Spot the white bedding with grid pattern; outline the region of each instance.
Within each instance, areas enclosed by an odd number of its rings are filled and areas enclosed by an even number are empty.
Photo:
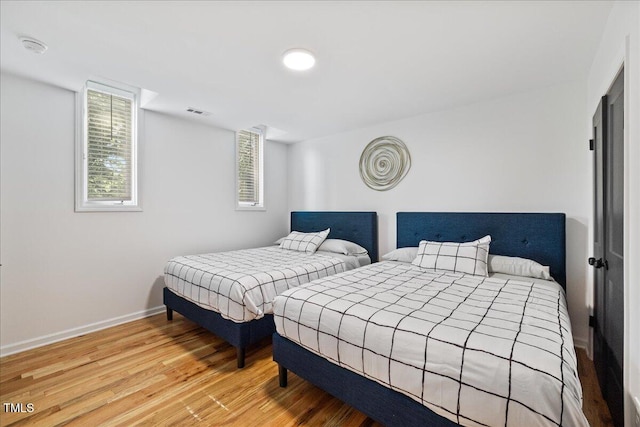
[[[274,320],[279,334],[332,362],[407,395],[437,413],[461,425],[522,426],[554,425],[573,426],[588,426],[581,409],[582,393],[564,292],[556,282],[513,276],[485,277],[446,272],[429,272],[407,263],[385,261],[323,279],[283,293],[274,300]]]
[[[170,259],[164,270],[165,284],[171,291],[204,308],[220,313],[223,318],[238,322],[245,322],[263,317],[266,313],[272,313],[272,303],[275,296],[288,289],[322,277],[346,271],[350,264],[339,257],[317,252],[312,254],[273,247],[268,247],[198,255],[182,256]]]

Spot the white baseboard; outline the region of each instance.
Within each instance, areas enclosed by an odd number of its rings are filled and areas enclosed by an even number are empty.
[[[155,315],[165,311],[165,305],[156,307],[122,316],[59,332],[3,346],[0,347],[0,357],[2,357],[32,349],[89,333],[94,332],[114,326]]]
[[[578,338],[574,337],[574,347],[583,349],[588,352],[589,345],[587,340],[583,338]]]
[[[163,305],[157,307],[91,324],[28,340],[0,347],[0,357],[6,356],[28,350],[57,342],[89,333],[94,332],[114,326],[155,315],[164,312],[166,307]],[[588,340],[574,337],[574,347],[589,350]]]

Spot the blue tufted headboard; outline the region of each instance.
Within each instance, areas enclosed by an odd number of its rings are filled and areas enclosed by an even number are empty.
[[[331,228],[328,238],[348,240],[354,242],[367,249],[372,262],[377,262],[378,258],[378,237],[377,212],[346,212],[324,211],[293,211],[291,214],[291,231],[312,232],[319,231]]]
[[[444,212],[397,212],[397,247],[418,246],[420,240],[461,242],[475,240],[486,235],[491,235],[490,254],[513,256],[531,259],[543,265],[549,266],[551,275],[562,287],[566,289],[565,213],[486,213]]]

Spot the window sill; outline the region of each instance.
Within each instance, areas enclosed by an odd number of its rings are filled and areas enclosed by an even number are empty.
[[[236,206],[236,211],[266,211],[266,207],[262,206]]]
[[[143,211],[142,207],[138,205],[136,206],[125,206],[117,205],[119,206],[113,205],[115,206],[76,206],[74,211],[79,213],[86,212],[141,212]]]

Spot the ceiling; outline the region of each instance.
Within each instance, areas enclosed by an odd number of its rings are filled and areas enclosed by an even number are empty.
[[[270,139],[294,142],[356,129],[379,123],[545,87],[586,76],[594,56],[613,2],[605,1],[411,1],[407,2],[327,1],[231,2],[179,1],[1,1],[0,6],[0,66],[2,70],[77,91],[88,78],[102,78],[135,86],[156,94],[144,107],[155,111],[182,116],[207,124],[233,130],[265,124]],[[283,67],[280,57],[285,50],[299,46],[316,53],[316,67],[309,71],[296,73]],[[40,56],[23,49],[18,37],[30,36],[47,43],[49,50]],[[189,107],[212,113],[197,117],[185,111]]]

